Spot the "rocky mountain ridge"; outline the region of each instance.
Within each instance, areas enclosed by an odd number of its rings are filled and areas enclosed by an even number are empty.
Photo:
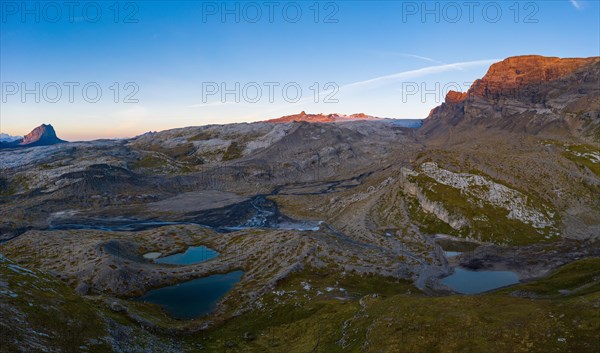
[[[14,136],[4,133],[0,133],[0,142],[12,142],[24,138],[20,136]]]
[[[304,110],[298,114],[291,115],[285,116],[279,118],[267,120],[264,122],[275,123],[300,122],[323,123],[337,122],[348,121],[355,121],[360,120],[364,121],[373,120],[379,120],[380,118],[364,114],[365,113],[359,113],[348,115],[334,113],[330,114],[307,114]]]
[[[528,86],[541,84],[559,79],[570,75],[581,69],[595,64],[600,62],[600,57],[584,58],[567,58],[547,57],[531,55],[511,57],[498,63],[492,64],[486,75],[481,80],[476,80],[470,90],[471,95],[489,98],[498,98],[501,96],[519,96],[519,93]]]
[[[499,63],[493,64],[483,78],[475,81],[469,90],[463,93],[452,91],[448,92],[445,102],[432,110],[424,123],[422,131],[427,138],[439,137],[448,138],[449,133],[467,132],[475,127],[533,134],[545,134],[549,136],[568,138],[573,137],[600,142],[600,57],[584,58],[558,58],[528,55],[508,58]]]

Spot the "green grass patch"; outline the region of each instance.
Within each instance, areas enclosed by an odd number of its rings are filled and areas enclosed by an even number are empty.
[[[188,139],[188,141],[204,141],[213,139],[217,137],[218,136],[216,133],[209,131],[203,131],[195,135]]]
[[[133,169],[142,169],[140,168],[148,169],[152,169],[161,168],[167,165],[167,163],[165,159],[161,158],[151,155],[146,155],[139,160],[134,162],[132,165]]]
[[[40,272],[15,269],[14,265],[5,260],[0,263],[0,277],[7,287],[0,287],[0,329],[2,333],[2,345],[0,345],[0,352],[16,352],[25,349],[37,350],[30,345],[32,341],[44,347],[51,347],[55,350],[65,352],[74,352],[81,351],[81,346],[85,346],[89,352],[106,352],[111,350],[105,342],[98,339],[108,335],[105,326],[92,304],[75,294],[71,289],[61,282]],[[17,295],[12,296],[2,292],[7,289]]]
[[[600,347],[597,337],[600,332],[600,323],[595,305],[599,297],[598,291],[582,296],[535,300],[514,297],[505,291],[474,296],[457,295],[438,297],[425,296],[416,291],[408,292],[409,284],[384,278],[341,276],[310,269],[279,283],[275,290],[291,293],[289,297],[268,294],[261,299],[263,307],[227,321],[224,325],[192,338],[189,343],[201,343],[208,351],[215,352],[409,352],[499,352],[596,352]],[[546,280],[532,283],[539,285],[544,281],[569,283],[577,286],[595,276],[595,270],[586,271],[585,278],[568,280],[582,268],[589,268],[592,260],[584,260],[559,270]],[[353,299],[340,300],[327,296],[312,296],[305,298],[301,286],[308,281],[315,290],[335,282],[358,294]],[[521,287],[511,287],[510,292]]]
[[[520,290],[537,294],[543,296],[548,296],[561,297],[565,295],[583,295],[600,292],[600,258],[588,258],[571,263],[560,268],[548,276],[530,283],[523,284],[517,287],[503,290],[505,292],[511,292],[515,290]]]
[[[570,160],[579,166],[587,168],[597,176],[600,177],[600,161],[593,156],[600,156],[600,150],[592,146],[586,145],[569,145],[565,146],[565,150],[562,154],[564,157]]]
[[[468,227],[460,231],[453,228],[448,224],[437,218],[434,214],[423,211],[417,199],[408,195],[406,198],[406,204],[410,219],[418,225],[421,232],[427,234],[445,234],[460,237],[467,237],[469,233]]]
[[[222,160],[223,161],[227,161],[236,159],[241,158],[243,154],[244,146],[240,145],[236,141],[232,141],[223,155]]]
[[[600,258],[590,258],[566,265],[545,278],[492,293],[470,296],[458,295],[431,297],[418,292],[409,281],[377,276],[360,276],[352,273],[342,274],[332,268],[318,269],[308,268],[279,282],[273,290],[257,299],[255,308],[206,331],[173,334],[169,337],[178,343],[177,352],[272,352],[289,353],[320,352],[392,352],[396,353],[457,352],[538,352],[542,353],[565,352],[596,353],[600,348],[600,323],[597,305],[600,298]],[[140,339],[140,327],[124,314],[109,311],[103,306],[81,298],[60,281],[36,271],[32,275],[11,270],[5,261],[0,266],[0,278],[19,294],[15,299],[0,293],[0,307],[3,343],[0,347],[0,352],[19,351],[32,334],[27,328],[49,335],[39,340],[52,351],[75,352],[86,346],[89,352],[108,352],[112,350],[102,340],[90,341],[106,336],[107,332],[99,317],[100,313],[121,325],[134,327],[135,334],[120,339],[133,342]],[[186,322],[159,318],[166,315],[158,307],[128,302],[130,313],[145,312],[144,317],[153,317],[170,328],[184,327]],[[516,290],[532,292],[548,296],[535,299],[515,297],[510,294]],[[160,341],[168,337],[159,328],[152,332]],[[557,294],[558,289],[568,289],[574,291],[569,295]],[[24,314],[25,321],[21,322],[11,307]],[[149,346],[145,350],[157,349]]]

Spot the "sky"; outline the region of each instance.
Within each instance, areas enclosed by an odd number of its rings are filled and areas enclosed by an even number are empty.
[[[431,109],[442,102],[448,90],[465,91],[474,80],[483,76],[491,64],[511,56],[531,54],[564,57],[600,56],[600,1],[566,0],[520,1],[171,1],[78,1],[71,3],[60,1],[0,1],[0,79],[2,86],[0,105],[0,133],[23,135],[42,123],[52,123],[61,138],[71,140],[130,137],[146,132],[179,127],[263,120],[301,112],[350,114],[362,112],[373,116],[393,118],[425,118]]]

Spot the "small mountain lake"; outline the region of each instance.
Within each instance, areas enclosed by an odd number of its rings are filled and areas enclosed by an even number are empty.
[[[461,254],[462,254],[462,252],[454,251],[444,251],[445,256],[448,258],[455,257]]]
[[[225,274],[219,274],[192,280],[187,282],[180,283],[170,286],[151,290],[134,300],[152,303],[161,306],[168,314],[177,319],[193,319],[207,314],[211,312],[216,308],[217,302],[239,282],[244,272],[242,271],[236,271]]]
[[[202,246],[196,246],[194,247],[189,247],[185,252],[179,253],[164,257],[159,257],[154,259],[154,262],[163,264],[186,265],[194,264],[203,262],[216,257],[220,254],[216,251],[212,249]]]
[[[518,275],[514,272],[508,271],[473,271],[460,268],[456,268],[454,273],[451,275],[442,279],[441,283],[451,288],[455,291],[464,294],[475,294],[502,287],[514,284],[519,283]]]

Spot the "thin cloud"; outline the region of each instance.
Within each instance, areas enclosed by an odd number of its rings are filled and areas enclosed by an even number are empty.
[[[413,54],[407,53],[403,53],[384,51],[368,51],[369,53],[381,56],[388,56],[399,57],[397,56],[414,58],[429,62],[440,64],[446,64],[443,62],[429,57]]]
[[[577,9],[581,9],[582,5],[578,0],[570,0],[571,4]]]
[[[431,66],[415,70],[411,70],[392,74],[378,77],[371,79],[356,82],[344,85],[340,87],[340,92],[345,89],[344,91],[370,88],[392,83],[407,79],[411,79],[454,70],[462,70],[466,68],[488,65],[499,61],[501,59],[489,59],[483,60],[456,63],[433,66]]]
[[[412,54],[402,53],[397,54],[401,56],[402,56],[415,58],[430,62],[440,64],[444,64],[446,63],[428,57]]]

